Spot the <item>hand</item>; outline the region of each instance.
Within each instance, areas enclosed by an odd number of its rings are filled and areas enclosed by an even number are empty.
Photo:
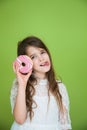
[[[22,86],[26,88],[27,82],[29,78],[32,73],[32,69],[28,74],[25,75],[21,73],[20,74],[19,68],[19,64],[14,65],[16,64],[13,62],[13,68],[14,72],[16,75],[19,86]]]

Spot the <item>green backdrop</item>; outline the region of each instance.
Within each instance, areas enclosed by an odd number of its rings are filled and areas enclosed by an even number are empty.
[[[56,70],[56,74],[61,76],[64,83],[66,84],[70,99],[70,112],[73,130],[87,130],[87,89],[87,54],[87,1],[85,0],[42,0],[0,0],[0,60],[0,89],[1,87],[0,94],[0,130],[10,130],[11,125],[13,121],[13,118],[11,113],[10,100],[10,91],[12,83],[13,80],[15,76],[12,69],[12,63],[15,58],[16,58],[16,54],[17,42],[22,39],[26,37],[26,36],[33,35],[40,37],[46,44],[49,48],[51,52],[55,69]]]

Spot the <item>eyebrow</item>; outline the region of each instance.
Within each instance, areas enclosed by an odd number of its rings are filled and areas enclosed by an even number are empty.
[[[41,48],[42,49],[38,51],[42,52],[40,51],[47,51],[45,49]],[[34,53],[29,56],[31,57],[37,53]]]

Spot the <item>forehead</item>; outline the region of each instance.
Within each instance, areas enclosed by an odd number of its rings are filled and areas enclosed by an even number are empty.
[[[39,53],[41,51],[46,49],[36,47],[30,46],[27,48],[27,53],[29,56],[35,54]]]

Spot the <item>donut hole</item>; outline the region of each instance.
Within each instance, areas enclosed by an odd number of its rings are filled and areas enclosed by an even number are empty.
[[[22,61],[22,66],[26,66],[27,65],[23,62]]]

